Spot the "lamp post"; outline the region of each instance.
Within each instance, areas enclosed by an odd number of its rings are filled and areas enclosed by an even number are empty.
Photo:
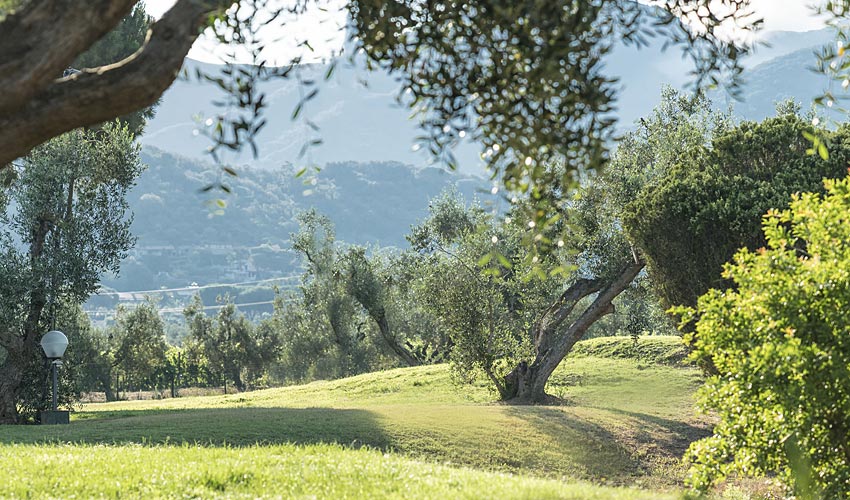
[[[63,332],[56,330],[51,330],[42,337],[40,344],[45,353],[46,357],[51,360],[52,376],[52,411],[41,411],[41,424],[65,424],[69,423],[69,416],[67,411],[58,411],[57,384],[57,369],[62,363],[61,359],[68,345],[68,340]]]

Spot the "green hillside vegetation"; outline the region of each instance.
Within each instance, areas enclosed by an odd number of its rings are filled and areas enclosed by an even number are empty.
[[[440,497],[578,498],[661,498],[679,489],[684,473],[678,459],[691,441],[708,434],[707,423],[693,414],[693,393],[702,381],[698,369],[681,363],[655,364],[651,360],[674,360],[682,350],[679,337],[643,337],[629,356],[632,338],[595,339],[580,346],[553,377],[548,391],[562,398],[562,406],[516,406],[490,403],[496,398],[483,384],[464,388],[452,383],[448,366],[438,365],[390,370],[331,381],[224,396],[92,404],[75,413],[71,425],[58,427],[24,426],[3,428],[0,450],[9,480],[0,485],[0,496],[76,494],[86,496],[129,494],[133,496],[282,496],[435,498]],[[579,482],[591,480],[600,487]]]

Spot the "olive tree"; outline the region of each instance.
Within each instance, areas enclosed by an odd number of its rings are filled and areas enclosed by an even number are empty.
[[[100,274],[109,271],[117,272],[120,263],[133,243],[126,196],[142,169],[132,135],[121,124],[108,124],[96,131],[74,131],[48,142],[32,151],[17,168],[6,168],[3,173],[7,187],[0,196],[0,339],[3,359],[0,363],[0,423],[13,423],[19,420],[18,408],[21,390],[33,381],[24,375],[37,369],[43,356],[38,346],[39,337],[52,326],[61,327],[53,321],[58,307],[64,303],[81,303],[98,288]]]

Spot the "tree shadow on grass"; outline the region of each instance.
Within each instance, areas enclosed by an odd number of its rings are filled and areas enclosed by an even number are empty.
[[[618,484],[630,484],[645,473],[644,467],[620,441],[612,431],[599,423],[578,416],[569,411],[569,407],[519,406],[506,407],[509,414],[528,423],[537,432],[544,435],[549,443],[570,460],[575,471],[572,476],[593,479],[598,482]],[[542,461],[551,450],[540,449],[538,458]]]
[[[711,435],[711,426],[703,422],[674,420],[648,414],[613,408],[605,408],[610,412],[628,417],[637,421],[639,425],[635,425],[635,431],[630,438],[636,446],[649,447],[659,455],[680,459],[684,453],[692,442]]]
[[[46,443],[122,444],[130,443],[151,444],[194,444],[210,446],[244,446],[295,443],[301,444],[334,443],[355,447],[365,446],[386,449],[390,440],[383,432],[375,415],[371,412],[359,409],[312,408],[273,408],[252,407],[248,408],[212,408],[146,411],[124,411],[101,418],[77,420],[68,425],[40,426],[0,426],[0,444],[19,443],[29,444]]]

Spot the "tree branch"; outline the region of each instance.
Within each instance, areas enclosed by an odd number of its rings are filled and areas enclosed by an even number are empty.
[[[19,12],[11,15],[1,24],[0,53],[11,56],[0,62],[0,88],[5,89],[0,96],[0,114],[7,114],[23,107],[28,101],[60,76],[76,57],[117,25],[131,10],[137,0],[32,0]]]
[[[26,154],[34,147],[52,137],[79,127],[97,124],[132,112],[153,104],[174,81],[188,52],[210,13],[227,4],[221,0],[179,0],[163,17],[152,26],[145,43],[139,51],[126,59],[114,64],[86,70],[79,74],[56,80],[39,90],[17,110],[0,116],[0,166]],[[12,75],[13,81],[24,82],[17,85],[30,85],[18,75]]]
[[[598,280],[579,279],[566,290],[559,298],[556,302],[546,309],[534,326],[533,340],[536,347],[540,350],[545,341],[548,341],[558,327],[571,313],[578,302],[585,297],[599,291],[602,287],[604,283]]]

